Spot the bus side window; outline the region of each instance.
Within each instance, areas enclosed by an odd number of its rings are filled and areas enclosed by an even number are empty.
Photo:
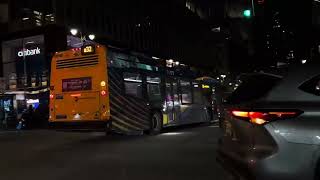
[[[149,77],[148,75],[147,80],[147,88],[149,100],[153,102],[157,101],[161,101],[162,97],[161,99],[161,85],[160,87],[161,79],[158,77]]]
[[[181,94],[181,98],[182,98],[181,100],[182,104],[191,104],[192,102],[192,91],[191,84],[190,82],[181,80],[180,82]]]
[[[180,99],[179,97],[178,84],[175,80],[174,82],[173,80],[172,85],[173,98],[174,104],[175,106],[179,104],[180,104],[179,98]]]
[[[132,73],[124,73],[124,81],[125,93],[128,95],[135,96],[133,97],[143,98],[142,93],[143,84],[142,83],[142,78],[140,74]]]
[[[203,97],[201,84],[197,83],[193,83],[193,100],[194,104],[204,104],[204,102]]]

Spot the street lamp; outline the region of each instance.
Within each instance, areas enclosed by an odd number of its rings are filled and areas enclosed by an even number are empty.
[[[86,36],[82,34],[82,32],[77,29],[73,28],[69,30],[71,31],[70,32],[73,36],[77,36],[79,32],[80,35],[79,36],[83,44],[86,40]],[[94,34],[90,34],[89,33],[88,38],[93,41],[96,37]]]
[[[94,40],[95,39],[95,35],[93,34],[91,34],[88,36],[90,40]]]
[[[73,36],[76,36],[78,34],[78,30],[76,29],[71,29],[70,32]]]

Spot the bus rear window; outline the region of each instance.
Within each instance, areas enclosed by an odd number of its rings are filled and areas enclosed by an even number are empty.
[[[90,77],[83,77],[81,78],[63,79],[62,82],[62,91],[65,92],[78,91],[82,91],[91,90],[92,88],[92,78]]]

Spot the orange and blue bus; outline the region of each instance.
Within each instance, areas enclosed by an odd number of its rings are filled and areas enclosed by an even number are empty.
[[[167,61],[156,58],[149,57],[143,54],[133,52],[113,47],[108,47],[100,45],[85,45],[84,47],[72,49],[65,51],[56,53],[52,59],[51,72],[50,95],[50,111],[49,122],[51,126],[58,128],[70,128],[74,129],[91,128],[124,133],[140,133],[144,132],[159,133],[164,127],[186,124],[205,122],[210,122],[214,117],[212,112],[213,106],[212,101],[215,85],[204,81],[196,76],[187,66],[182,65],[171,67],[167,66]]]

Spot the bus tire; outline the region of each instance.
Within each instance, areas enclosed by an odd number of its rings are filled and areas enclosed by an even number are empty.
[[[106,135],[111,135],[112,133],[112,121],[110,121],[106,123],[106,127],[105,132]]]
[[[151,122],[150,134],[152,135],[156,135],[161,133],[162,127],[162,114],[158,112],[154,112],[151,117],[151,120],[150,124]]]

